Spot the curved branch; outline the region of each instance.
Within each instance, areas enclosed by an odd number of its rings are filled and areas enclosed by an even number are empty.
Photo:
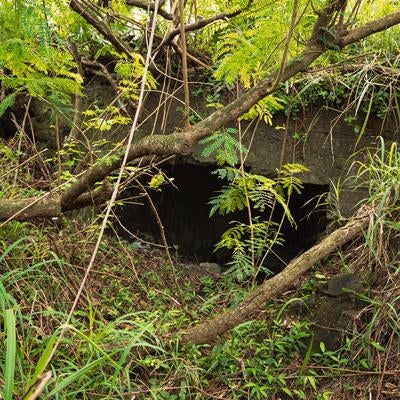
[[[154,11],[155,9],[155,3],[151,2],[152,3],[147,3],[143,1],[139,0],[126,0],[126,4],[132,6],[145,10],[149,10]],[[167,20],[173,20],[173,15],[162,9],[158,8],[157,13]]]
[[[79,0],[70,0],[69,7],[74,11],[80,15],[92,26],[100,33],[119,51],[128,55],[132,54],[132,50],[130,46],[115,35],[110,28],[99,19],[89,12],[90,4],[85,5]]]
[[[350,44],[354,43],[374,34],[383,31],[400,23],[400,11],[399,11],[383,17],[369,22],[362,26],[358,28],[353,29],[345,34],[339,38],[337,44],[342,48]]]
[[[113,186],[109,181],[105,181],[103,185],[98,187],[94,190],[89,192],[84,193],[77,198],[74,202],[68,205],[61,206],[61,212],[63,212],[83,208],[89,206],[95,205],[100,205],[104,203],[111,198],[113,190]],[[61,204],[61,198],[60,200],[60,206]]]
[[[172,134],[170,135],[160,135],[146,136],[137,143],[132,146],[128,154],[128,162],[141,157],[147,156],[151,154],[156,155],[168,156],[178,154],[189,154],[191,150],[191,144],[188,143],[185,137],[180,134]],[[88,191],[97,182],[101,181],[111,173],[119,168],[122,162],[123,154],[114,156],[114,160],[101,160],[79,177],[68,190],[61,195],[61,207],[65,208],[76,200],[83,193]]]
[[[226,19],[234,17],[245,11],[245,9],[241,9],[231,13],[220,13],[208,18],[202,19],[190,24],[185,25],[184,30],[185,32],[189,32],[193,31],[198,30],[218,20]],[[163,41],[161,45],[170,45],[172,41],[176,36],[180,34],[182,28],[178,27],[170,32],[166,38]]]

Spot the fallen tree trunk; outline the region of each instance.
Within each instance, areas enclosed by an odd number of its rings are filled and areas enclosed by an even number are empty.
[[[49,192],[41,196],[23,199],[0,199],[0,221],[6,221],[11,219],[18,220],[29,220],[38,217],[59,217],[63,212],[83,208],[87,206],[99,205],[110,199],[113,187],[107,180],[102,185],[91,191],[83,193],[72,202],[63,204],[62,197],[58,194],[53,194]]]
[[[292,286],[297,279],[299,278],[317,262],[325,257],[342,245],[360,236],[368,224],[374,210],[364,208],[352,219],[344,226],[334,231],[319,243],[298,257],[291,261],[283,271],[272,278],[264,282],[261,286],[251,293],[234,309],[229,310],[211,319],[180,333],[185,341],[197,344],[209,343],[215,340],[216,338],[243,322],[250,319],[254,313],[261,310],[267,301],[280,294]]]
[[[55,196],[45,195],[47,196],[35,197],[27,199],[2,199],[0,202],[0,221],[8,220],[9,219],[24,220],[31,219],[35,217],[53,217],[61,215],[61,208],[59,196]]]

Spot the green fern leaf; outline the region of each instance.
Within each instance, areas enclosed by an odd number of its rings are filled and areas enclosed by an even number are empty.
[[[17,92],[15,92],[5,97],[0,103],[0,117],[4,114],[7,109],[13,106]]]

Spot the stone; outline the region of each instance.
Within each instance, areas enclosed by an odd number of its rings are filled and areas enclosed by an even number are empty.
[[[222,267],[218,263],[208,262],[203,262],[199,264],[200,268],[206,272],[215,275],[220,275],[222,272]]]
[[[319,290],[323,293],[333,297],[343,296],[347,296],[352,292],[357,292],[361,289],[362,285],[358,275],[355,273],[347,273],[343,274],[340,274],[333,277],[326,283],[322,284]]]

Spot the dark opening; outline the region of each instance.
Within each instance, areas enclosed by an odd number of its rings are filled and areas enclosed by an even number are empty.
[[[247,212],[239,212],[223,216],[219,215],[209,216],[210,209],[209,200],[227,183],[212,173],[216,166],[210,166],[187,164],[177,164],[164,167],[165,173],[170,177],[174,178],[173,182],[176,188],[171,185],[162,188],[161,192],[148,190],[157,209],[165,229],[166,238],[170,246],[175,245],[179,254],[199,262],[207,261],[228,262],[228,254],[217,254],[213,252],[215,244],[220,240],[221,236],[229,227],[229,221],[238,221],[247,222]],[[297,230],[286,221],[281,228],[285,238],[285,246],[278,246],[274,251],[277,255],[272,254],[267,258],[268,268],[276,272],[281,269],[294,257],[314,244],[325,229],[327,222],[326,211],[322,209],[311,213],[320,196],[328,191],[328,185],[319,185],[305,184],[301,195],[293,195],[290,202],[290,209],[297,223]],[[142,198],[143,205],[124,205],[118,211],[120,222],[131,232],[150,235],[155,241],[160,242],[160,236],[159,227],[146,199]],[[283,212],[278,207],[273,217],[278,223]],[[131,189],[129,195],[135,195],[135,189]],[[122,236],[127,232],[121,231]]]

